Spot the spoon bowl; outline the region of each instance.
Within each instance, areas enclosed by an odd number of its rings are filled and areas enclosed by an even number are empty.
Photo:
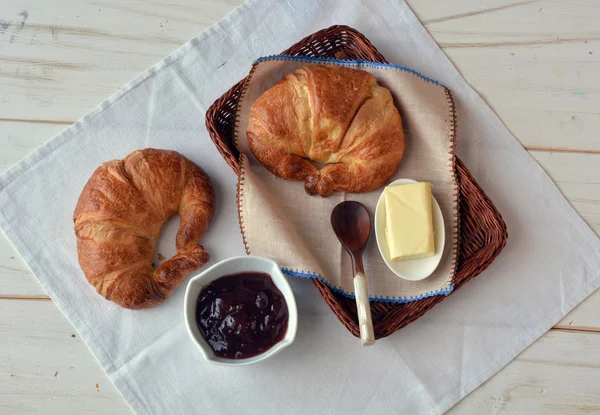
[[[371,219],[368,211],[361,203],[353,201],[347,201],[336,205],[333,210],[331,216],[331,225],[338,239],[345,249],[350,253],[355,252],[362,253],[368,241],[369,236],[371,232]]]

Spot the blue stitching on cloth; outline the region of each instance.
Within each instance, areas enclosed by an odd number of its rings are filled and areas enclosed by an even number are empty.
[[[254,61],[255,65],[262,62],[276,60],[289,60],[310,63],[326,62],[348,67],[352,66],[356,64],[363,66],[378,68],[389,68],[412,74],[425,81],[434,84],[443,88],[447,88],[445,85],[414,70],[400,65],[388,63],[379,63],[362,60],[345,60],[330,58],[318,58],[306,56],[271,55],[267,56],[261,57]]]
[[[397,64],[382,63],[378,63],[362,60],[344,60],[329,58],[319,58],[304,56],[274,55],[271,55],[255,59],[254,66],[262,62],[277,60],[288,60],[310,63],[314,63],[325,62],[347,67],[357,65],[377,68],[392,69],[412,74],[425,81],[446,89],[445,85],[414,70]],[[444,288],[435,291],[431,291],[417,296],[403,297],[375,296],[369,296],[369,301],[377,301],[389,303],[408,303],[439,295],[449,295],[454,289],[454,285],[450,284]],[[335,292],[343,295],[354,300],[355,296],[354,293],[346,292],[342,287],[336,286],[327,281],[322,275],[301,270],[286,268],[281,268],[283,273],[290,276],[312,279],[316,279],[324,283]]]
[[[404,297],[396,298],[398,297],[380,296],[369,296],[369,301],[377,301],[389,303],[408,303],[439,295],[449,295],[454,289],[454,284],[450,284],[446,287],[435,291],[431,291],[417,296]],[[324,283],[335,292],[343,295],[354,300],[355,296],[354,293],[347,292],[342,288],[332,284],[319,274],[308,272],[302,270],[286,268],[281,268],[282,272],[287,275],[292,276],[310,279],[316,279]]]

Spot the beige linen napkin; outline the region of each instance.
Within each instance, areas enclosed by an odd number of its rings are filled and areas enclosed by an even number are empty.
[[[407,281],[400,278],[388,269],[379,252],[373,233],[363,255],[371,300],[405,302],[451,292],[456,263],[458,222],[458,190],[454,167],[455,155],[455,113],[451,95],[444,86],[409,69],[395,65],[353,61],[323,60],[301,57],[272,56],[255,61],[239,102],[234,139],[242,156],[238,199],[240,223],[247,251],[252,254],[273,258],[290,275],[321,279],[336,290],[353,296],[353,278],[350,259],[338,241],[330,226],[330,215],[334,206],[345,200],[356,200],[365,205],[373,219],[376,205],[383,188],[360,194],[337,192],[326,198],[307,195],[302,182],[288,181],[277,177],[265,169],[253,155],[248,146],[246,132],[250,108],[256,98],[290,72],[310,63],[325,65],[340,65],[365,70],[375,75],[380,84],[390,89],[402,117],[406,138],[406,147],[403,159],[398,170],[391,180],[406,178],[432,183],[433,193],[442,210],[445,221],[445,248],[440,264],[431,276],[421,281]]]

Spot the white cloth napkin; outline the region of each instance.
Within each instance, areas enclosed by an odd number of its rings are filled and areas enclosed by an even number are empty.
[[[402,0],[306,0],[301,2],[251,0],[130,83],[88,115],[0,178],[0,225],[51,296],[81,334],[106,371],[134,409],[140,413],[326,413],[349,412],[386,413],[442,413],[508,363],[600,285],[600,241],[571,208],[548,177],[530,157],[478,95],[465,82]],[[300,316],[296,343],[275,357],[259,364],[233,369],[208,365],[188,338],[183,322],[183,285],[163,305],[146,311],[126,311],[99,297],[85,280],[77,262],[71,216],[80,191],[95,167],[105,160],[122,157],[134,149],[149,146],[176,149],[203,167],[212,178],[217,195],[216,214],[210,230],[202,241],[214,262],[243,252],[235,208],[235,177],[208,139],[202,115],[215,98],[244,76],[255,57],[278,53],[306,35],[333,24],[349,24],[365,34],[389,61],[408,66],[448,85],[454,93],[459,113],[459,155],[506,219],[510,242],[493,266],[414,323],[370,348],[360,348],[359,341],[347,332],[317,294],[310,281],[293,279]],[[172,222],[166,237],[178,225]],[[166,257],[172,253],[160,246]]]

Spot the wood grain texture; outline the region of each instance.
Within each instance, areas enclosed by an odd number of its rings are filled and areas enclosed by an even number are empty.
[[[83,341],[55,305],[51,302],[29,301],[9,301],[0,299],[0,353],[3,357],[0,361],[0,414],[22,414],[26,413],[49,414],[85,413],[92,414],[132,414],[130,408],[96,361]]]
[[[598,385],[600,381],[600,333],[570,333],[553,330],[542,337],[506,367],[450,410],[449,414],[473,415],[492,414],[600,414],[600,389]]]
[[[66,121],[77,120],[141,72],[211,25],[242,2],[241,0],[169,1],[162,2],[141,0],[80,2],[76,0],[62,0],[58,3],[39,0],[28,2],[20,0],[4,0],[0,9],[0,112],[1,118]]]
[[[482,95],[515,135],[556,182],[560,189],[595,232],[600,235],[600,77],[596,76],[600,68],[600,3],[595,0],[462,0],[458,3],[438,0],[407,1],[430,32],[472,86]],[[135,76],[236,7],[243,0],[147,0],[43,1],[4,0],[0,9],[0,173],[7,170],[48,139],[62,131]],[[0,355],[0,413],[132,413],[80,338],[54,304],[5,237],[0,233]],[[555,414],[600,413],[600,312],[600,293],[594,293],[523,354],[449,412],[459,414],[536,413]]]
[[[600,124],[600,77],[596,76],[600,67],[600,35],[596,23],[600,10],[600,3],[593,0],[579,0],[566,6],[560,2],[544,0],[514,1],[482,1],[450,2],[443,4],[429,0],[423,2],[409,2],[417,14],[424,22],[426,27],[466,79],[483,97],[524,146],[551,147],[575,150],[600,150],[600,137],[597,131]]]
[[[593,44],[548,45],[543,47],[534,45],[517,49],[512,47],[450,50],[445,51],[470,83],[494,110],[523,145],[534,147],[551,147],[570,150],[600,150],[600,78],[595,75],[600,68],[600,41]]]
[[[42,144],[61,132],[68,126],[59,124],[34,123],[26,122],[6,122],[0,121],[0,175],[23,159]],[[0,247],[0,258],[4,251]]]
[[[459,3],[429,0],[409,3],[464,76],[494,109],[522,143],[527,146],[600,150],[600,140],[595,132],[600,124],[600,77],[595,76],[600,64],[600,42],[593,17],[600,6],[593,0],[581,0],[569,6],[553,1],[498,1],[463,0]],[[13,5],[0,12],[0,18],[9,24],[0,37],[3,52],[0,56],[0,113],[2,117],[65,122],[75,121],[132,78],[241,2],[216,2],[218,7],[210,7],[211,0],[191,6],[189,0],[172,1],[180,7],[131,0],[121,3],[105,1],[94,5],[83,5],[73,0],[61,0],[69,11],[59,16],[52,3],[38,1],[35,7],[23,8],[17,0],[12,0]],[[31,109],[25,116],[18,112],[26,104]],[[25,22],[21,14],[26,8],[29,14]],[[65,114],[74,114],[67,120]]]
[[[77,334],[52,303],[37,303],[23,301],[16,303],[0,300],[0,333],[8,340],[0,343],[0,352],[7,357],[0,362],[0,413],[99,413],[130,414],[129,407],[115,389]],[[600,396],[597,386],[600,381],[600,333],[573,333],[550,331],[500,372],[452,409],[451,414],[483,414],[516,413],[534,414],[595,413],[600,410]],[[22,329],[14,330],[16,323]]]
[[[600,318],[599,314],[600,306],[600,292],[597,291],[591,295],[561,320],[555,327],[560,328],[569,328],[570,330],[587,331],[600,331]]]
[[[600,236],[600,154],[552,152],[540,152],[536,151],[530,153],[551,177],[564,195],[575,209],[595,232]]]
[[[0,232],[0,297],[20,295],[25,296],[42,296],[46,294],[39,282],[15,249],[2,232]]]

